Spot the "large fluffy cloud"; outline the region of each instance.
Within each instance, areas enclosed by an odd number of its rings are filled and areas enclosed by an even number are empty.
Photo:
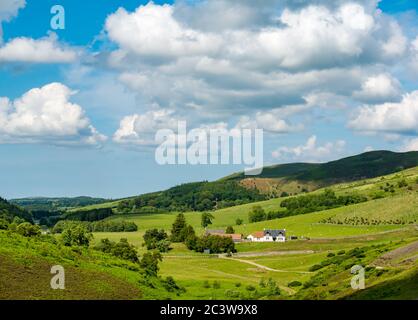
[[[379,74],[377,75],[371,76],[364,81],[362,85],[361,90],[355,92],[354,95],[357,98],[366,102],[376,103],[387,102],[396,99],[400,96],[401,92],[400,85],[399,81],[388,74]]]
[[[380,132],[400,134],[418,134],[418,91],[414,91],[405,95],[404,95],[401,102],[397,103],[386,103],[379,105],[367,105],[360,108],[357,115],[350,121],[349,126],[353,129],[365,132]]]
[[[250,1],[216,0],[191,3],[181,2],[170,5],[158,5],[151,2],[138,8],[131,13],[121,8],[106,19],[105,30],[109,38],[118,48],[109,55],[109,64],[119,72],[121,82],[140,96],[142,101],[149,105],[157,104],[163,108],[176,110],[179,114],[191,117],[213,117],[216,122],[228,116],[248,115],[255,118],[259,112],[263,113],[288,105],[305,103],[304,97],[314,94],[328,94],[368,101],[380,102],[390,94],[382,94],[382,87],[388,88],[383,81],[370,79],[375,75],[384,74],[390,79],[391,100],[400,89],[397,82],[386,69],[385,64],[394,62],[406,53],[407,41],[396,21],[377,10],[375,1],[297,1],[266,1],[259,6]],[[266,125],[274,131],[281,132],[285,124],[279,122]]]
[[[75,61],[77,57],[77,53],[72,49],[64,47],[58,43],[56,35],[52,32],[49,36],[39,39],[25,38],[27,37],[14,38],[7,43],[0,47],[0,62],[18,62],[41,63],[67,63]]]
[[[0,143],[47,143],[65,145],[94,145],[103,141],[107,138],[100,134],[90,123],[83,110],[80,106],[69,101],[70,97],[73,93],[69,88],[62,84],[58,83],[52,83],[39,88],[35,88],[28,91],[19,98],[12,101],[4,97],[0,99]]]
[[[173,110],[152,110],[154,111],[149,111],[144,114],[136,114],[124,117],[120,122],[120,126],[113,136],[113,140],[118,143],[125,144],[148,145],[152,145],[156,143],[154,139],[156,131],[162,129],[166,129],[177,130],[178,119],[173,118]]]

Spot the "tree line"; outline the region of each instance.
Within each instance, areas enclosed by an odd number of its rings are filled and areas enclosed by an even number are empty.
[[[161,192],[147,194],[131,199],[121,201],[116,210],[121,213],[127,213],[136,212],[136,213],[152,211],[151,213],[162,211],[174,211],[178,212],[195,211],[202,211],[218,209],[258,201],[265,200],[266,196],[261,194],[255,189],[248,189],[242,186],[238,182],[232,181],[225,181],[186,183]]]

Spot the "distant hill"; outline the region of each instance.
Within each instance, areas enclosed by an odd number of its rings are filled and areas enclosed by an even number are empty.
[[[399,153],[387,151],[373,151],[325,163],[294,163],[277,165],[265,167],[259,176],[246,176],[242,173],[237,173],[212,182],[195,182],[176,186],[164,191],[156,192],[86,207],[90,209],[99,208],[111,208],[120,213],[153,213],[171,211],[201,211],[217,209],[278,197],[298,194],[311,191],[337,183],[354,181],[368,178],[372,178],[389,174],[413,167],[418,166],[418,152]]]
[[[2,198],[0,198],[0,218],[4,218],[9,221],[13,221],[14,217],[18,217],[27,221],[32,222],[32,215],[27,211],[17,206],[10,203],[6,200]]]
[[[9,201],[12,203],[28,210],[35,211],[52,211],[63,210],[71,208],[84,207],[84,206],[101,204],[110,201],[102,198],[95,198],[84,196],[79,197],[72,197],[74,198],[66,197],[59,198],[37,197],[29,198],[13,199]]]
[[[310,191],[336,183],[353,181],[385,175],[413,167],[418,166],[418,152],[413,152],[399,153],[388,151],[373,151],[345,158],[338,160],[325,163],[298,163],[284,164],[265,167],[260,175],[255,177],[245,176],[243,172],[234,174],[221,179],[221,181],[238,181],[244,186],[248,188],[255,188],[264,193],[269,193],[275,196],[280,196],[281,193],[286,194],[294,194],[303,191]]]

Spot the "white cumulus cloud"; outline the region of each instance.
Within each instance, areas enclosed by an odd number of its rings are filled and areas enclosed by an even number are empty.
[[[62,145],[94,145],[104,141],[106,137],[102,135],[93,127],[80,106],[69,101],[70,98],[73,93],[68,87],[60,83],[51,83],[40,88],[31,89],[20,97],[12,101],[6,97],[0,98],[0,143],[46,143]]]
[[[387,103],[376,105],[367,105],[360,107],[356,115],[349,123],[349,127],[355,130],[366,132],[377,132],[401,134],[411,134],[418,133],[418,91],[414,91],[403,96],[402,100],[398,103]]]
[[[0,62],[17,62],[40,63],[68,63],[73,62],[77,59],[77,54],[74,50],[64,47],[58,43],[56,35],[52,33],[47,37],[36,39],[21,37],[12,39],[4,45],[0,47]]]
[[[400,97],[401,92],[400,85],[399,81],[388,74],[379,74],[377,75],[368,77],[363,83],[360,91],[356,91],[354,94],[354,97],[360,100],[367,102],[373,103],[386,102],[391,101]]]
[[[343,152],[346,145],[346,142],[343,140],[339,140],[335,142],[328,142],[322,145],[318,145],[316,136],[312,135],[307,141],[304,145],[300,145],[295,147],[289,147],[285,146],[277,149],[272,152],[272,158],[288,161],[290,160],[295,161],[306,161],[311,162],[328,160],[331,158],[335,158]]]

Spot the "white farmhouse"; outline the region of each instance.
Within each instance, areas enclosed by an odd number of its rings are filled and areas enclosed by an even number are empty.
[[[246,239],[254,242],[285,242],[286,240],[286,231],[285,229],[281,230],[276,230],[264,229],[264,231],[261,231],[255,232],[251,234]]]

